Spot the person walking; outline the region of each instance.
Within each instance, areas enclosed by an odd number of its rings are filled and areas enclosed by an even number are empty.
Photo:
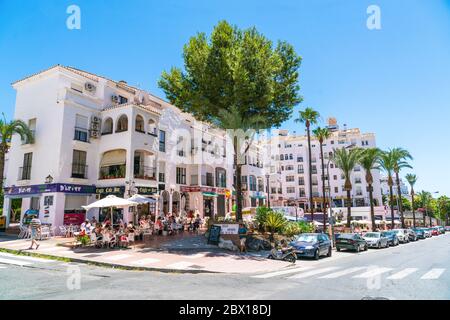
[[[37,218],[33,218],[30,223],[31,231],[31,246],[30,244],[29,250],[33,249],[33,245],[36,244],[36,250],[38,249],[40,245],[37,241],[39,235],[41,231],[41,221],[36,217]]]

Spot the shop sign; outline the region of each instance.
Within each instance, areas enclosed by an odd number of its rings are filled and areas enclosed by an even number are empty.
[[[150,195],[157,194],[158,192],[158,188],[154,187],[136,187],[137,189],[137,193],[141,195]]]
[[[213,187],[209,187],[191,186],[181,186],[180,189],[181,192],[199,192],[212,193],[216,193],[217,189],[218,188]],[[224,190],[226,190],[225,188]]]
[[[64,225],[81,225],[85,220],[85,213],[64,213]]]
[[[97,187],[96,190],[96,194],[99,195],[119,195],[123,196],[125,192],[125,187],[123,186],[115,186],[111,187]]]
[[[216,225],[221,227],[221,234],[238,234],[239,228],[239,224],[216,224]]]
[[[91,194],[95,193],[95,186],[91,185],[82,185],[68,184],[56,183],[54,184],[48,184],[25,186],[16,186],[5,188],[5,195],[19,195],[38,194],[45,193],[60,192],[78,194]]]

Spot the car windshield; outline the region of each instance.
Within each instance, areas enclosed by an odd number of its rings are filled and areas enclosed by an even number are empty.
[[[348,239],[352,239],[356,236],[353,234],[342,234],[338,236],[340,237],[338,238]]]
[[[379,236],[379,234],[377,233],[366,233],[364,236],[364,237],[369,238],[378,238]]]
[[[394,234],[395,233],[388,231],[390,232],[383,232],[382,235],[390,236]]]
[[[316,235],[312,235],[302,234],[304,235],[300,235],[294,240],[297,242],[315,242],[317,241],[317,237]]]

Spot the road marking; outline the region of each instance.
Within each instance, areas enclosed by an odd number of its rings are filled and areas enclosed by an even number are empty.
[[[64,247],[45,247],[42,249],[38,248],[38,252],[49,252],[56,251],[54,252],[59,251],[69,251],[69,249]]]
[[[187,269],[194,264],[185,261],[181,261],[181,262],[174,263],[166,266],[167,268],[178,269]]]
[[[355,278],[370,278],[390,271],[394,269],[390,268],[386,268],[380,267],[381,268],[375,267],[369,267],[367,271],[359,275],[352,277]]]
[[[19,242],[21,243],[5,244],[1,246],[7,248],[24,247],[29,247],[30,245],[30,243],[26,242]]]
[[[198,253],[193,255],[187,256],[185,256],[185,258],[190,259],[194,259],[204,257],[207,255],[204,253]]]
[[[44,263],[50,263],[55,262],[52,260],[45,259],[32,257],[26,256],[19,256],[7,253],[0,253],[0,256],[22,260],[37,262]]]
[[[6,266],[4,266],[0,265],[0,269],[6,269]]]
[[[132,261],[131,264],[133,264],[141,266],[158,262],[160,261],[160,259],[150,258],[143,258],[145,259],[135,260],[137,261]]]
[[[256,278],[269,278],[277,276],[282,275],[293,273],[300,272],[311,269],[313,267],[296,267],[286,270],[278,271],[264,274],[253,276],[251,277]]]
[[[304,273],[301,273],[287,278],[290,279],[301,279],[305,278],[319,274],[324,273],[338,269],[340,269],[337,267],[326,267],[328,268],[323,268],[309,271]]]
[[[5,264],[9,264],[16,265],[20,266],[29,265],[32,263],[24,261],[12,260],[13,259],[0,258],[0,263]]]
[[[387,278],[387,279],[392,280],[398,280],[402,279],[415,272],[419,269],[417,268],[406,268],[388,277]]]
[[[320,277],[318,278],[321,279],[333,279],[337,278],[353,273],[367,268],[365,267],[353,267],[355,268],[350,268],[345,270],[336,272]]]
[[[439,278],[445,271],[445,269],[441,268],[436,268],[432,269],[420,278],[420,279],[427,280],[434,280]]]
[[[129,257],[132,257],[132,255],[126,254],[118,254],[120,255],[116,255],[109,257],[105,257],[106,260],[115,261],[121,260],[125,259]]]

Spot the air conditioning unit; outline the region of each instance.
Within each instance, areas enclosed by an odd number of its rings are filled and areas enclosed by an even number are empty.
[[[91,130],[90,133],[91,138],[99,138],[100,136],[100,131],[98,130]]]
[[[97,124],[99,124],[101,122],[101,118],[97,116],[92,116],[91,122]]]
[[[85,90],[89,92],[93,92],[92,93],[96,91],[96,86],[94,84],[87,82],[85,84]]]
[[[114,103],[118,103],[119,101],[119,97],[116,95],[112,95],[111,97],[111,101]]]

